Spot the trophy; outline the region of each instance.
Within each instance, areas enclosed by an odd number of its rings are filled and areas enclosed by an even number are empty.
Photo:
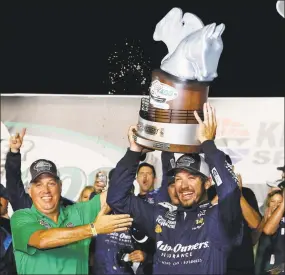
[[[216,25],[215,23],[205,26],[201,20],[195,15],[190,13],[183,14],[182,10],[178,8],[173,8],[156,26],[153,37],[155,41],[163,41],[166,45],[168,49],[168,54],[162,59],[160,69],[157,69],[152,72],[152,81],[150,87],[150,93],[148,98],[142,98],[139,115],[137,130],[134,135],[136,142],[140,145],[150,149],[180,153],[200,153],[200,144],[197,138],[197,131],[198,123],[194,116],[195,109],[203,120],[203,104],[207,102],[210,82],[217,76],[216,72],[220,56],[223,49],[223,44],[221,36],[225,28],[224,24]]]

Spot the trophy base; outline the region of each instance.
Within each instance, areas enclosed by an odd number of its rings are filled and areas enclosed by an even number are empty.
[[[142,146],[153,150],[166,151],[176,153],[180,153],[184,154],[191,153],[201,153],[201,146],[199,145],[184,145],[172,144],[161,142],[150,140],[140,136],[136,131],[134,134],[134,138],[137,144],[141,145]]]

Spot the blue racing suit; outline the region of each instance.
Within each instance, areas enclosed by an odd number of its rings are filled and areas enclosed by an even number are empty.
[[[145,274],[150,275],[152,272],[153,255],[155,250],[155,242],[153,245],[153,240],[144,235],[146,234],[137,229],[134,225],[128,232],[120,233],[115,233],[99,235],[92,240],[91,247],[93,251],[93,263],[92,274],[96,275],[113,274],[130,275],[135,273],[127,263],[125,266],[119,265],[119,258],[123,252],[131,252],[138,249],[144,251],[146,259],[138,268],[136,274]],[[139,198],[151,204],[167,200],[168,199],[167,182],[163,181],[161,187],[151,192],[144,196],[139,196]],[[169,165],[170,159],[174,155],[170,153],[162,153],[162,163],[164,164],[163,175],[166,175]],[[92,199],[96,194],[95,192],[91,193],[89,200]]]
[[[171,166],[171,158],[175,163],[174,154],[169,152],[162,152],[161,155],[162,169],[163,175],[162,182],[160,188],[159,188],[147,193],[146,195],[138,195],[139,198],[151,204],[156,204],[160,202],[169,201],[170,199],[168,193],[168,182],[167,173]],[[137,274],[145,274],[150,275],[154,272],[152,271],[153,267],[153,255],[155,254],[156,246],[155,240],[147,236],[144,231],[142,231],[138,228],[133,225],[132,230],[132,236],[136,243],[136,247],[142,250],[146,253],[146,258],[143,265],[138,270]]]
[[[242,234],[242,214],[240,206],[240,191],[237,184],[237,179],[230,166],[225,159],[225,155],[222,151],[218,150],[213,141],[208,141],[202,142],[201,146],[205,155],[205,159],[209,166],[212,176],[216,183],[217,192],[219,199],[219,203],[213,206],[208,202],[201,203],[188,208],[178,207],[166,202],[151,205],[134,196],[129,193],[135,177],[137,168],[139,161],[140,153],[128,150],[124,157],[118,163],[113,175],[107,197],[107,202],[113,210],[119,213],[129,213],[134,218],[134,222],[152,238],[156,241],[156,250],[154,258],[153,274],[225,274],[228,254],[233,245],[237,245],[241,242]]]
[[[127,254],[132,252],[135,250],[132,238],[129,232],[116,232],[109,234],[97,235],[94,244],[96,246],[91,248],[95,248],[94,252],[92,274],[97,275],[111,274],[130,275],[134,273],[131,267],[128,263],[120,264],[119,258],[121,258],[123,254]]]

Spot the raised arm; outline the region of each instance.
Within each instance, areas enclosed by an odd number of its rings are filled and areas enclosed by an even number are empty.
[[[219,216],[223,229],[232,238],[240,234],[242,223],[242,214],[240,204],[241,193],[238,186],[237,178],[232,169],[231,165],[227,163],[225,154],[217,148],[213,140],[215,138],[217,125],[215,111],[208,103],[205,103],[203,112],[204,114],[204,121],[202,121],[197,112],[193,112],[199,124],[198,133],[198,139],[200,140],[202,149],[205,155],[205,159],[210,168],[211,175],[216,184],[215,185],[219,199],[218,208]]]
[[[134,219],[134,223],[136,227],[145,231],[150,237],[154,237],[155,233],[154,228],[154,205],[152,205],[131,194],[131,191],[136,174],[141,154],[143,148],[135,143],[133,136],[135,128],[135,126],[131,126],[128,133],[129,140],[130,146],[125,155],[118,163],[113,174],[110,185],[108,190],[107,199],[107,203],[115,213],[127,213],[131,215]]]
[[[32,201],[29,195],[25,191],[24,185],[21,178],[21,156],[20,151],[26,131],[25,127],[20,134],[18,133],[10,138],[10,152],[8,152],[5,165],[6,175],[6,188],[10,198],[10,203],[12,207],[13,211],[25,208],[30,208],[32,205]]]
[[[240,202],[243,216],[246,221],[248,225],[251,229],[257,229],[261,221],[261,216],[258,209],[258,204],[255,196],[252,190],[248,188],[243,188],[242,185],[242,178],[240,174],[237,174],[238,181],[238,185],[241,191],[241,198]]]

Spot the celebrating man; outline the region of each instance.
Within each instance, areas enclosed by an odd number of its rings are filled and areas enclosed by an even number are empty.
[[[32,179],[28,190],[33,202],[33,206],[29,209],[24,209],[16,211],[11,217],[12,236],[18,274],[88,274],[88,267],[89,245],[92,236],[114,232],[126,231],[132,223],[132,219],[127,215],[104,215],[108,212],[107,205],[101,208],[101,204],[104,204],[103,196],[97,195],[92,200],[75,204],[65,208],[61,206],[60,201],[62,188],[55,164],[49,160],[41,159],[31,164],[30,171]]]
[[[26,127],[21,132],[11,136],[9,140],[9,145],[10,149],[7,154],[5,166],[6,174],[6,188],[9,195],[10,201],[9,201],[12,207],[13,211],[19,210],[25,208],[30,208],[33,203],[31,197],[25,192],[25,188],[23,182],[21,178],[21,154],[20,150],[22,146],[26,132]],[[72,205],[74,203],[67,198],[61,197],[60,204],[64,206]]]
[[[178,159],[174,168],[169,171],[169,175],[175,175],[175,188],[180,205],[178,207],[166,202],[162,202],[157,205],[150,205],[129,193],[137,170],[140,155],[143,148],[134,142],[133,131],[136,127],[130,127],[129,136],[130,147],[126,154],[117,165],[107,197],[107,201],[111,208],[120,213],[129,213],[134,217],[134,222],[146,231],[150,237],[156,240],[157,248],[154,259],[153,274],[225,274],[227,255],[234,244],[239,244],[241,239],[242,217],[240,205],[240,191],[237,183],[237,179],[230,167],[225,160],[225,154],[217,149],[213,141],[216,133],[216,118],[214,109],[208,103],[204,103],[204,123],[195,111],[194,114],[199,124],[198,138],[201,143],[202,149],[205,155],[205,160],[199,154],[190,154],[184,155]],[[207,200],[206,190],[210,185],[210,171],[216,183],[219,200],[219,204],[212,206]]]

